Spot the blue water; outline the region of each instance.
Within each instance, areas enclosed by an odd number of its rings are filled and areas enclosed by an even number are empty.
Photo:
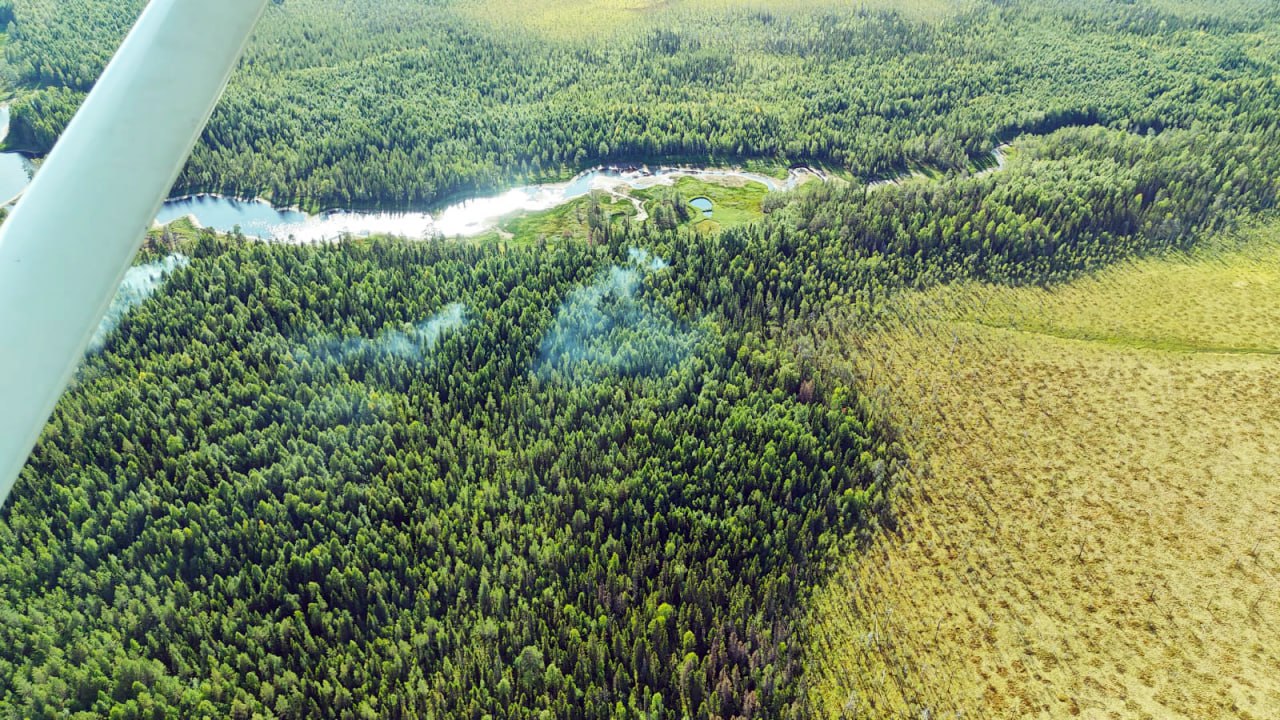
[[[293,227],[300,226],[309,219],[305,213],[296,210],[278,209],[265,202],[257,201],[246,201],[210,195],[198,195],[167,201],[162,207],[157,218],[158,224],[166,224],[187,216],[194,216],[200,226],[229,232],[238,226],[244,235],[265,239],[273,238]]]
[[[6,201],[14,197],[28,185],[32,176],[33,166],[30,160],[18,153],[0,153],[0,202]]]
[[[643,188],[672,184],[676,177],[687,176],[705,179],[732,178],[761,183],[771,191],[791,189],[803,173],[795,173],[784,183],[752,173],[728,169],[682,168],[661,167],[651,171],[646,168],[599,168],[582,173],[568,182],[520,187],[496,195],[465,200],[430,212],[365,212],[336,210],[312,216],[297,210],[276,208],[264,201],[234,199],[210,194],[173,199],[165,202],[156,220],[162,225],[184,217],[192,217],[199,226],[226,233],[238,228],[243,235],[266,240],[323,241],[342,237],[381,234],[415,238],[472,236],[484,233],[513,215],[550,209],[599,190],[617,194],[621,188]],[[17,153],[1,153],[0,158],[0,203],[13,197],[30,182],[34,165]],[[691,203],[710,218],[714,206],[708,198],[697,198]],[[9,108],[0,106],[0,140],[8,134]]]
[[[587,172],[576,177],[569,182],[565,189],[565,199],[570,200],[590,194],[595,175]]]
[[[30,160],[18,153],[0,153],[0,202],[4,202],[14,197],[29,184],[33,171],[33,166]],[[9,125],[9,107],[0,105],[0,141],[7,137]]]

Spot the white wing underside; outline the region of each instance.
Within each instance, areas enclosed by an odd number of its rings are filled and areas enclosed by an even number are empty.
[[[152,0],[0,231],[0,503],[1,507],[56,404],[75,371],[92,336],[159,209],[202,130],[267,0]],[[76,198],[76,211],[66,210],[66,198]]]

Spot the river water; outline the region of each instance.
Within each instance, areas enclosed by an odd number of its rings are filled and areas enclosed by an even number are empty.
[[[214,195],[199,195],[172,199],[164,203],[156,222],[162,225],[184,217],[191,217],[197,225],[226,233],[238,228],[244,235],[265,240],[306,243],[337,239],[347,236],[392,235],[413,238],[477,236],[495,228],[501,220],[518,213],[545,211],[597,191],[623,197],[628,189],[642,189],[673,184],[678,177],[763,183],[771,192],[792,189],[808,176],[824,177],[810,169],[792,169],[786,181],[735,169],[668,167],[629,169],[602,167],[582,173],[568,182],[523,186],[502,193],[458,202],[431,212],[392,212],[333,210],[313,215],[295,209],[278,208],[263,200],[246,200]],[[0,153],[0,202],[13,197],[30,182],[32,162],[18,153]],[[9,108],[0,106],[0,141],[8,134]]]
[[[0,153],[0,202],[4,202],[14,197],[29,184],[33,171],[33,165],[29,159],[18,153]],[[7,138],[9,127],[9,107],[0,105],[0,142]]]
[[[163,224],[191,215],[199,225],[227,232],[238,226],[245,235],[263,239],[304,243],[335,239],[345,236],[392,235],[413,238],[476,236],[494,229],[502,219],[521,213],[545,211],[597,191],[618,195],[629,189],[642,189],[673,184],[679,177],[757,182],[774,191],[793,189],[811,170],[793,170],[785,181],[739,170],[663,167],[651,169],[596,168],[583,173],[568,182],[523,186],[495,195],[470,199],[446,206],[434,212],[377,212],[334,210],[312,215],[293,209],[275,208],[263,200],[245,201],[213,195],[201,195],[171,200],[165,203],[156,222]]]

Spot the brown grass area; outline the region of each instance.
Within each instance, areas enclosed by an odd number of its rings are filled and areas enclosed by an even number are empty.
[[[821,592],[812,606],[810,698],[825,717],[891,718],[1093,718],[1278,718],[1280,710],[1280,357],[1266,354],[1169,350],[1142,343],[1128,346],[1103,332],[1108,318],[1159,317],[1160,279],[1182,277],[1192,289],[1215,285],[1206,275],[1276,269],[1277,262],[1252,251],[1207,261],[1142,263],[1050,295],[1031,290],[982,290],[984,299],[970,307],[1003,307],[994,328],[982,309],[958,311],[943,319],[909,321],[874,336],[833,341],[907,432],[919,471],[904,502],[899,533],[884,537]],[[1234,322],[1252,344],[1272,340],[1255,320],[1280,310],[1280,292],[1267,281],[1243,286],[1230,279],[1231,293],[1178,306],[1208,324],[1214,344],[1241,341],[1212,322],[1215,306],[1225,327]],[[1005,310],[1021,305],[1036,331],[1017,328]],[[1152,320],[1155,337],[1187,336]],[[1106,335],[1106,341],[1061,337],[1076,332]]]

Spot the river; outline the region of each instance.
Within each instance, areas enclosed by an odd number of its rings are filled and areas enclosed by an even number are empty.
[[[13,198],[25,188],[30,181],[33,173],[33,164],[28,158],[18,153],[0,153],[0,203]],[[9,107],[0,105],[0,142],[4,141],[7,137],[9,129]]]
[[[624,169],[605,167],[586,171],[568,182],[521,186],[499,194],[471,199],[446,206],[434,212],[377,212],[333,210],[313,215],[294,209],[277,208],[262,200],[248,201],[213,195],[200,195],[170,200],[163,207],[156,222],[165,224],[182,217],[192,216],[198,225],[226,232],[238,226],[243,234],[261,239],[305,243],[336,239],[345,236],[392,235],[412,238],[447,237],[473,237],[495,229],[501,220],[517,214],[549,210],[596,191],[627,198],[627,190],[674,184],[680,176],[708,180],[734,180],[761,183],[772,191],[791,190],[807,176],[817,175],[813,170],[793,170],[785,180],[733,169],[710,169],[679,167]]]
[[[568,182],[521,186],[499,194],[465,200],[428,212],[392,212],[332,210],[312,215],[293,208],[278,208],[263,200],[247,200],[209,194],[173,198],[164,203],[155,222],[161,226],[188,216],[199,226],[228,234],[237,228],[247,237],[279,242],[312,243],[352,236],[390,235],[418,239],[438,237],[474,237],[495,229],[502,220],[518,214],[549,210],[597,191],[635,204],[638,222],[647,218],[645,207],[628,191],[673,184],[678,178],[687,177],[709,181],[744,181],[762,184],[771,192],[791,190],[809,178],[828,179],[824,172],[808,168],[793,168],[783,180],[734,168],[661,167],[639,168],[598,167],[582,173]],[[29,183],[35,168],[31,160],[20,153],[0,153],[0,202],[17,196]],[[1007,145],[993,150],[995,165],[977,174],[981,175],[1005,169]],[[0,142],[7,137],[9,130],[9,107],[0,105]],[[871,183],[871,188],[898,183],[902,177]]]
[[[584,172],[567,182],[523,186],[490,196],[474,198],[448,205],[432,212],[382,212],[332,210],[313,215],[296,209],[278,208],[263,200],[246,200],[208,194],[166,200],[155,222],[162,225],[190,216],[197,225],[226,233],[238,228],[246,236],[273,241],[311,243],[351,236],[392,235],[413,238],[477,236],[496,228],[502,219],[521,213],[545,211],[597,191],[633,200],[626,191],[673,184],[679,177],[757,182],[774,191],[791,190],[808,177],[826,178],[820,172],[808,169],[792,169],[786,181],[736,169],[674,167],[627,169],[601,167]],[[30,160],[18,153],[0,153],[0,202],[16,196],[29,183],[34,169]],[[0,106],[0,141],[9,133],[9,108]]]

